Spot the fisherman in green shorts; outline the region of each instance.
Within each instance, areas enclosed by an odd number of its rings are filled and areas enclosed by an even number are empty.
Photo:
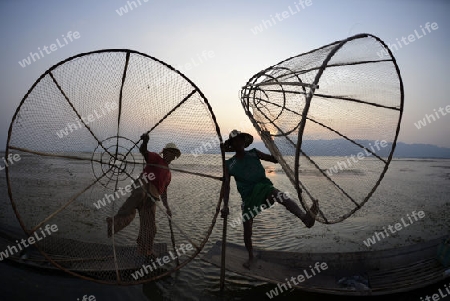
[[[244,242],[249,254],[249,260],[242,265],[250,270],[253,262],[252,232],[253,218],[259,213],[265,209],[271,207],[276,201],[286,207],[286,209],[296,216],[309,228],[313,226],[315,222],[314,216],[318,213],[318,208],[316,204],[312,206],[309,213],[304,213],[296,203],[274,187],[272,183],[265,175],[265,170],[260,161],[261,160],[277,163],[279,162],[272,156],[259,151],[255,148],[248,151],[243,150],[253,142],[253,136],[247,133],[243,133],[237,130],[233,130],[224,144],[224,150],[237,152],[234,156],[226,161],[226,171],[227,183],[229,183],[229,178],[233,176],[236,182],[238,191],[242,198],[242,216],[244,228]],[[225,214],[228,214],[228,204],[225,204]]]

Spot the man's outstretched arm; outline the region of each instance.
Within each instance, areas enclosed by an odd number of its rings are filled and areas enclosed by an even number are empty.
[[[148,134],[144,134],[141,136],[142,142],[142,143],[139,149],[140,153],[146,158],[147,154],[147,147],[149,139],[149,138]]]
[[[256,150],[257,154],[259,159],[275,163],[278,163],[278,161],[273,155],[269,155],[262,152],[258,150]]]

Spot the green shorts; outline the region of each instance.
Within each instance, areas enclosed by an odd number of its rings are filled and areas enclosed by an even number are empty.
[[[272,207],[267,199],[274,189],[273,184],[269,181],[265,181],[255,185],[251,194],[243,199],[242,210],[242,217],[244,222],[254,217],[262,211],[267,208]]]

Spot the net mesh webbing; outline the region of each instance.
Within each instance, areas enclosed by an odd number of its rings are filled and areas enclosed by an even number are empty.
[[[48,259],[62,269],[81,277],[107,283],[132,284],[154,280],[169,274],[187,263],[200,252],[209,236],[217,216],[222,184],[223,166],[222,138],[212,110],[203,94],[189,79],[168,65],[152,57],[129,50],[103,50],[74,56],[52,67],[39,78],[23,99],[14,116],[10,128],[6,153],[21,155],[21,161],[6,170],[11,201],[21,225],[30,236],[36,235],[41,238],[35,244]],[[136,240],[139,232],[140,218],[138,213],[127,227],[108,238],[106,218],[114,216],[137,186],[132,184],[143,170],[143,156],[139,153],[140,135],[149,132],[148,150],[159,154],[167,143],[175,143],[182,155],[170,164],[172,179],[167,191],[172,218],[170,223],[162,202],[156,202],[156,232],[153,249],[157,258],[149,258],[138,252]],[[57,225],[58,231],[47,233],[45,226]]]
[[[367,34],[361,34],[288,59],[266,69],[253,76],[241,91],[241,101],[245,111],[267,147],[279,161],[288,177],[297,191],[298,198],[305,210],[309,210],[313,203],[312,199],[317,200],[321,209],[316,219],[324,223],[337,223],[349,217],[369,199],[382,179],[392,157],[399,129],[403,107],[403,88],[399,69],[392,54],[384,43],[377,37]]]

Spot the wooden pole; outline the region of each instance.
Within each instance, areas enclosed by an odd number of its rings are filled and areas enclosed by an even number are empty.
[[[176,254],[175,239],[173,231],[173,229],[171,221],[171,217],[168,216],[169,225],[170,229],[171,235],[172,244],[174,253]],[[177,266],[179,266],[180,265],[178,256],[177,255],[176,260]]]
[[[221,248],[221,260],[220,283],[220,293],[222,294],[224,290],[225,282],[225,268],[226,260],[225,262],[226,256],[226,248],[227,226],[227,221],[229,212],[228,212],[229,188],[229,178],[230,177],[226,176],[225,177],[222,188],[224,204],[224,210],[226,207],[226,212],[222,212],[223,222],[222,247]]]

